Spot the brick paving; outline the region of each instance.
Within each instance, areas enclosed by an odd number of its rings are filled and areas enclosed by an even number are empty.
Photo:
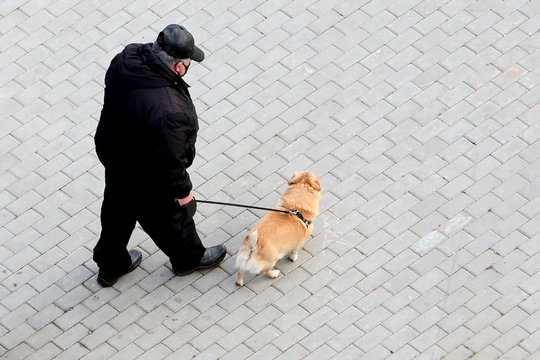
[[[313,0],[143,1],[7,0],[0,3],[0,355],[4,359],[438,359],[540,359],[540,1],[405,0],[401,1]],[[260,217],[261,212],[202,204],[196,218],[205,245],[225,242],[230,252],[219,269],[175,278],[166,259],[144,232],[137,228],[130,243],[144,254],[141,266],[108,289],[98,287],[91,250],[100,231],[99,214],[103,191],[103,170],[94,153],[93,137],[102,102],[104,73],[112,57],[128,42],[152,42],[159,30],[169,23],[183,23],[207,52],[207,60],[193,66],[187,76],[200,118],[198,156],[191,171],[198,197],[267,206],[275,206],[286,181],[295,170],[309,168],[320,174],[324,188],[321,216],[316,221],[317,230],[295,264],[283,259],[277,266],[285,274],[275,279],[249,276],[245,287],[234,286],[234,257],[244,232]]]

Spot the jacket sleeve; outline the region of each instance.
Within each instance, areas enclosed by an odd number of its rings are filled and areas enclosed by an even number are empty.
[[[182,198],[187,197],[192,188],[192,184],[187,169],[192,164],[194,157],[196,134],[187,117],[181,113],[173,113],[165,116],[161,127],[162,131],[161,136],[161,153],[159,157],[162,161],[160,168],[162,169],[165,182],[169,193],[176,198]]]

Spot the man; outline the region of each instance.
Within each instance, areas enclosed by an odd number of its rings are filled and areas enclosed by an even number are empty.
[[[192,60],[200,63],[204,58],[204,52],[195,45],[193,37],[184,27],[172,24],[166,27],[153,44],[130,44],[113,59],[106,73],[104,103],[95,137],[96,152],[105,169],[105,188],[101,214],[102,233],[94,251],[93,258],[99,268],[98,283],[105,287],[111,286],[123,275],[133,270],[140,264],[142,256],[139,250],[127,251],[127,244],[137,221],[156,244],[169,258],[176,275],[187,275],[198,269],[207,269],[218,265],[225,258],[226,248],[222,245],[204,248],[197,233],[193,219],[196,207],[192,185],[187,169],[192,164],[195,154],[195,144],[198,127],[197,115],[186,84],[182,78],[188,70]]]

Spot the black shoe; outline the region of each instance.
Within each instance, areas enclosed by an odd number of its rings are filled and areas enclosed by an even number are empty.
[[[105,287],[109,287],[115,284],[120,277],[132,271],[140,264],[142,259],[142,253],[138,250],[129,250],[129,254],[131,258],[131,264],[127,271],[123,273],[119,274],[111,274],[101,271],[100,270],[98,274],[97,281],[101,286]]]
[[[212,268],[218,265],[224,258],[226,254],[226,247],[223,245],[219,245],[207,248],[202,258],[199,263],[195,268],[188,270],[176,270],[173,265],[173,271],[175,275],[182,276],[188,275],[192,273],[197,270],[200,270]]]

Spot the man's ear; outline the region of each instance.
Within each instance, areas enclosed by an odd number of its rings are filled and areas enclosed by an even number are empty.
[[[173,72],[178,75],[179,75],[180,72],[182,68],[181,62],[182,64],[181,60],[179,60],[175,62],[173,66]]]

